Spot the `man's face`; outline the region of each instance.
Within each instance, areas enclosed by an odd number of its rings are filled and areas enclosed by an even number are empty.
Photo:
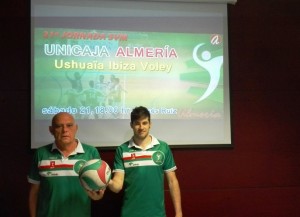
[[[150,121],[149,121],[148,117],[143,117],[137,120],[132,123],[131,122],[131,127],[133,130],[134,138],[139,139],[145,139],[149,134],[150,129],[151,125]]]
[[[75,141],[75,137],[77,132],[78,127],[73,118],[73,117],[67,114],[62,114],[57,117],[49,128],[50,131],[53,136],[54,136],[56,144],[59,145],[65,146],[66,145],[71,144]]]

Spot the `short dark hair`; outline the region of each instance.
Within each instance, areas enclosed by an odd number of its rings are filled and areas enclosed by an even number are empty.
[[[136,107],[132,110],[131,115],[131,123],[132,123],[137,120],[144,117],[148,117],[150,123],[151,119],[150,115],[151,117],[149,110],[145,107],[143,106],[139,106],[137,107]]]

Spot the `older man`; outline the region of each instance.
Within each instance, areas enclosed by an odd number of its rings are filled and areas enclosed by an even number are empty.
[[[72,115],[66,112],[62,112],[57,114],[53,117],[51,126],[49,126],[49,130],[54,138],[54,142],[45,146],[38,148],[35,153],[28,176],[28,182],[30,183],[29,200],[29,207],[30,217],[91,217],[91,202],[90,198],[94,200],[98,200],[102,198],[104,194],[104,190],[96,192],[87,191],[82,187],[78,176],[78,172],[83,163],[91,159],[100,159],[100,154],[96,148],[80,142],[76,135],[78,127]]]

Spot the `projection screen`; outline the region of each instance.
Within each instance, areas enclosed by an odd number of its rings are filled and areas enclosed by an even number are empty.
[[[168,142],[173,147],[208,147],[231,146],[230,102],[229,89],[227,22],[227,3],[220,4],[167,2],[115,1],[51,1],[31,0],[31,149],[50,143],[53,139],[48,130],[53,115],[61,111],[66,111],[74,115],[79,126],[78,137],[82,142],[98,147],[108,148],[117,146],[131,137],[132,133],[130,126],[130,111],[137,106],[146,106],[151,113],[152,123],[151,133],[157,137]]]

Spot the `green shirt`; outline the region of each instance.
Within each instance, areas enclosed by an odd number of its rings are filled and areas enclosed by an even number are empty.
[[[100,157],[98,150],[94,147],[85,144],[81,144],[78,139],[78,145],[74,153],[67,158],[63,158],[61,154],[53,143],[37,149],[34,156],[28,176],[28,182],[35,184],[40,184],[40,189],[38,197],[37,217],[91,217],[91,203],[90,199],[80,183],[78,175],[78,171],[85,161],[92,159],[99,159]]]
[[[167,143],[158,140],[152,136],[152,142],[147,150],[142,150],[134,144],[132,139],[121,145],[117,148],[114,165],[114,171],[119,172],[125,172],[124,189],[125,187],[121,217],[166,217],[164,199],[164,172],[172,171],[176,169],[176,166],[170,149]]]

